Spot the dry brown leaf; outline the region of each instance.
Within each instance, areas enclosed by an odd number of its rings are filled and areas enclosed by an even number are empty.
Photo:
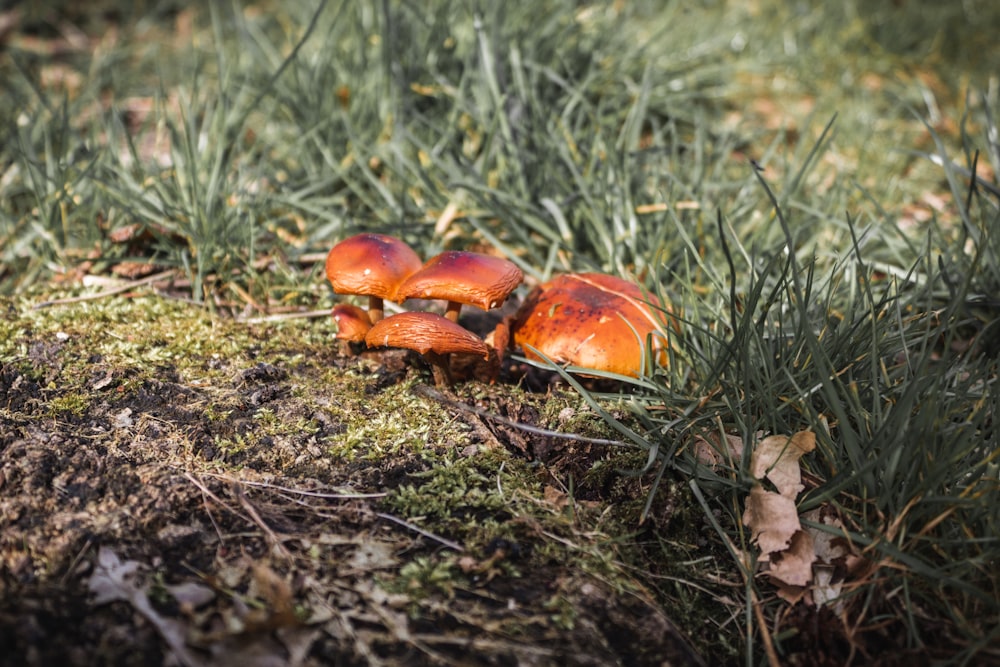
[[[543,491],[545,501],[556,509],[561,510],[569,504],[569,498],[565,492],[552,485],[547,485]]]
[[[391,568],[397,565],[398,560],[395,556],[395,546],[391,543],[378,540],[370,540],[362,543],[354,550],[348,562],[349,567],[359,571],[370,571]]]
[[[832,533],[809,527],[803,528],[812,535],[818,560],[831,565],[835,560],[844,558],[849,552],[842,537]],[[843,530],[843,524],[836,516],[822,513],[822,509],[818,508],[801,515],[803,519],[816,523],[822,523]]]
[[[781,495],[794,499],[803,489],[799,459],[805,454],[814,450],[816,445],[815,434],[810,431],[802,431],[790,436],[769,436],[758,443],[751,458],[750,473],[759,480],[766,476],[775,486]]]
[[[817,606],[830,606],[835,613],[840,614],[843,610],[843,602],[839,599],[843,586],[843,582],[833,580],[834,572],[832,567],[816,563],[814,567],[814,574],[811,589],[812,602]]]
[[[177,602],[180,609],[183,613],[190,614],[193,610],[206,604],[214,599],[216,595],[213,589],[205,585],[194,582],[182,582],[184,583],[173,585],[166,585],[165,588],[174,598]]]
[[[728,465],[738,465],[742,458],[744,443],[741,437],[725,433],[725,442],[720,445],[719,433],[711,430],[706,437],[699,435],[694,436],[692,446],[693,453],[698,462],[713,468],[724,463]]]
[[[775,587],[777,597],[781,598],[791,605],[794,605],[801,601],[806,600],[808,604],[808,596],[810,589],[805,586],[798,586],[785,583],[777,579],[771,579],[772,583]]]
[[[789,547],[792,538],[801,527],[794,499],[763,489],[759,484],[751,488],[742,522],[752,530],[752,540],[756,542],[764,555],[784,550]]]
[[[805,586],[812,580],[812,565],[816,559],[813,538],[809,532],[801,530],[793,534],[788,549],[769,555],[770,566],[767,573],[771,578],[795,586]]]
[[[719,452],[711,444],[708,440],[699,435],[695,435],[693,440],[692,451],[696,460],[701,464],[714,468],[722,462],[722,458]]]
[[[265,612],[251,618],[248,614],[247,625],[260,624],[266,627],[281,627],[298,625],[298,621],[295,612],[294,594],[287,580],[265,564],[256,562],[251,565],[252,576],[250,592],[266,602],[269,608],[262,610],[254,610]]]
[[[93,573],[88,583],[88,588],[95,595],[94,604],[101,605],[118,600],[127,602],[153,626],[170,648],[178,662],[188,667],[196,667],[202,663],[186,646],[185,628],[183,624],[175,620],[163,617],[156,611],[147,594],[147,589],[136,582],[137,574],[142,567],[140,563],[131,560],[123,562],[114,551],[107,547],[100,547]]]

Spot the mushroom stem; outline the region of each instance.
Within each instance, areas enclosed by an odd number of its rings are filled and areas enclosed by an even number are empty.
[[[451,388],[453,385],[453,378],[450,371],[450,354],[440,354],[432,351],[428,351],[423,355],[431,367],[432,373],[436,386],[440,388]]]
[[[456,323],[458,322],[460,311],[462,307],[462,303],[454,301],[449,301],[447,307],[446,311],[444,316],[449,320]]]
[[[487,342],[491,345],[498,359],[502,362],[510,345],[510,333],[511,317],[506,317],[496,326],[490,338]]]
[[[368,315],[372,325],[380,321],[384,318],[384,303],[383,298],[375,296],[369,296],[369,310]]]

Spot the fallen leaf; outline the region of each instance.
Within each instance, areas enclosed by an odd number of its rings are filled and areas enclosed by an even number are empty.
[[[265,564],[261,563],[252,563],[252,572],[253,576],[250,591],[258,596],[267,603],[267,608],[263,610],[254,610],[263,613],[253,618],[254,624],[258,627],[276,628],[296,625],[298,621],[295,612],[294,596],[288,581]]]
[[[842,591],[842,582],[833,582],[833,576],[834,572],[833,568],[825,565],[815,564],[814,571],[812,589],[811,593],[813,602],[818,606],[830,606],[833,611],[839,615],[843,610],[843,601],[839,599]]]
[[[153,626],[168,645],[177,660],[187,667],[198,667],[202,663],[188,649],[186,645],[184,627],[180,622],[162,617],[151,604],[146,591],[135,580],[142,564],[131,560],[123,562],[114,551],[106,547],[100,547],[93,573],[88,583],[88,589],[95,595],[94,604],[101,605],[116,601],[126,601]]]
[[[781,495],[793,499],[805,488],[801,483],[801,471],[799,460],[805,454],[814,450],[816,445],[815,434],[810,431],[802,431],[790,436],[770,436],[760,441],[755,448],[751,458],[750,471],[755,478],[762,479],[766,476],[775,486]]]
[[[823,563],[832,564],[835,560],[844,558],[848,554],[848,550],[841,535],[836,534],[808,526],[804,528],[812,535],[818,557]],[[815,523],[820,523],[843,530],[843,525],[836,516],[823,513],[821,509],[817,508],[802,515],[803,519]]]
[[[543,496],[546,502],[553,506],[556,510],[561,510],[569,504],[569,498],[565,492],[552,485],[547,485],[543,490]]]
[[[764,555],[787,549],[793,536],[801,527],[794,499],[764,489],[759,485],[754,485],[747,500],[743,520],[744,525],[750,527],[752,532],[751,539],[756,542]]]
[[[368,571],[392,568],[397,565],[398,560],[395,556],[395,549],[392,544],[384,541],[373,540],[364,542],[356,548],[349,559],[348,564],[351,568],[362,571]]]
[[[769,566],[767,573],[769,577],[794,586],[806,586],[812,579],[812,566],[816,559],[813,539],[810,533],[800,529],[792,536],[788,548],[770,555]]]
[[[845,566],[856,553],[844,536],[807,526],[803,528],[813,536],[817,561],[813,567],[814,573],[812,597],[817,606],[830,605],[833,610],[838,613],[842,610],[843,603],[839,601],[843,586],[843,579],[834,580],[834,573],[836,566]],[[836,515],[823,512],[822,508],[818,508],[802,515],[802,518],[814,523],[821,523],[843,531],[843,524]]]
[[[724,463],[728,465],[737,466],[742,458],[744,445],[743,439],[738,435],[725,434],[724,442],[720,443],[720,438],[717,431],[710,431],[707,436],[695,435],[693,439],[692,450],[695,457],[699,462],[713,468]]]
[[[165,586],[166,590],[174,597],[182,611],[189,612],[212,601],[215,597],[215,593],[210,587],[194,582],[186,582],[176,585],[169,585]]]
[[[795,605],[801,601],[806,600],[810,589],[804,586],[799,586],[788,584],[779,580],[772,580],[772,583],[775,587],[776,595],[791,605]]]

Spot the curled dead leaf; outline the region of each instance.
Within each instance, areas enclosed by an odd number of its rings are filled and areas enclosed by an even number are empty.
[[[742,459],[744,444],[743,439],[737,435],[727,434],[721,439],[717,431],[710,431],[705,436],[695,434],[692,443],[692,451],[697,461],[702,464],[714,468],[720,465],[737,466]]]
[[[752,529],[751,539],[756,542],[763,555],[781,551],[789,547],[793,536],[801,529],[798,513],[793,499],[764,489],[759,485],[755,485],[751,490],[743,517],[743,523]]]
[[[760,441],[755,448],[751,458],[750,473],[757,479],[766,478],[773,483],[781,495],[794,499],[804,488],[801,482],[801,471],[799,460],[805,454],[814,450],[816,445],[815,433],[809,431],[802,431],[790,436],[769,436]]]
[[[816,559],[814,544],[812,536],[808,531],[799,530],[792,536],[788,548],[781,551],[770,554],[767,574],[772,580],[776,579],[786,584],[797,586],[806,586],[812,580],[812,566]]]

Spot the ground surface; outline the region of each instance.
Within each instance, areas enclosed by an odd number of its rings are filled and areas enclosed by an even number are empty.
[[[345,358],[329,342],[329,322],[247,326],[221,322],[196,309],[140,295],[33,310],[24,303],[7,303],[0,344],[0,663],[13,665],[174,664],[260,665],[295,664],[702,664],[672,620],[686,611],[665,611],[641,585],[624,575],[614,548],[595,548],[603,531],[619,530],[610,517],[642,500],[642,489],[619,476],[587,474],[611,454],[604,448],[527,433],[448,408],[417,391],[428,376],[410,368],[406,358]],[[458,388],[457,400],[531,424],[597,428],[568,396],[557,400],[506,386],[471,383]]]

